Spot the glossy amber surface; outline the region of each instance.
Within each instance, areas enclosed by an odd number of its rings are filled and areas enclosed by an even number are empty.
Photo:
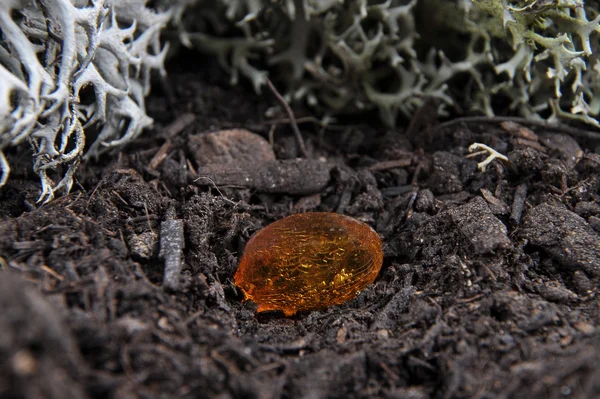
[[[368,225],[350,217],[334,213],[322,213],[314,212],[293,215],[275,222],[254,234],[247,244],[238,269],[234,278],[235,283],[244,293],[245,299],[254,301],[258,306],[258,312],[273,310],[282,310],[288,317],[299,311],[316,309],[342,303],[353,298],[376,278],[383,262],[382,242],[376,232]]]

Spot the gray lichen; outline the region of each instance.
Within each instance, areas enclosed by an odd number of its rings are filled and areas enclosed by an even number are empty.
[[[304,100],[325,114],[337,114],[377,108],[385,124],[394,125],[398,113],[409,116],[429,98],[438,98],[440,114],[450,105],[459,103],[463,109],[478,110],[488,115],[494,115],[493,99],[505,98],[511,109],[526,117],[554,121],[558,119],[574,119],[597,126],[600,109],[598,38],[600,17],[598,2],[579,0],[394,0],[381,1],[361,0],[318,1],[308,0],[252,0],[211,2],[199,0],[193,11],[194,25],[184,20],[181,36],[190,44],[216,54],[236,82],[239,74],[251,80],[259,91],[267,73],[285,85],[289,100]],[[198,24],[198,15],[206,17]],[[228,31],[226,39],[220,35]]]
[[[37,2],[10,0],[0,2],[0,187],[6,183],[10,169],[3,150],[29,140],[34,152],[34,169],[40,177],[42,188],[40,201],[49,201],[57,190],[69,191],[73,182],[73,175],[84,154],[85,130],[93,124],[101,131],[85,156],[95,156],[109,148],[121,145],[131,140],[153,122],[144,111],[144,97],[150,91],[149,76],[153,69],[165,74],[163,63],[168,46],[160,47],[159,34],[171,18],[171,11],[158,12],[147,9],[144,1],[80,0],[41,0]],[[95,100],[88,104],[81,103],[80,92],[87,86],[93,88]],[[51,178],[48,171],[62,167],[65,171],[57,184]]]

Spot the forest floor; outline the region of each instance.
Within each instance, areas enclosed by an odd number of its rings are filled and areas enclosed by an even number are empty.
[[[280,398],[343,398],[354,397],[423,398],[591,398],[600,396],[600,154],[600,137],[575,129],[523,124],[501,119],[469,118],[440,123],[425,109],[393,131],[382,127],[375,117],[343,119],[333,126],[319,126],[304,109],[295,109],[309,158],[303,158],[285,112],[279,110],[274,122],[263,115],[278,102],[268,90],[257,96],[247,86],[229,87],[224,76],[211,63],[198,73],[171,65],[167,92],[158,86],[146,105],[156,125],[123,151],[80,166],[77,184],[69,195],[42,206],[35,204],[41,190],[26,147],[9,153],[13,173],[0,198],[0,398]],[[383,268],[375,282],[346,304],[287,317],[277,312],[259,313],[232,282],[245,243],[255,231],[284,216],[303,211],[341,212],[370,224],[384,240]],[[477,166],[488,154],[467,157],[471,143],[485,143],[508,157],[508,162],[496,159],[482,171]],[[269,140],[254,141],[247,135],[220,137],[207,146],[203,137],[210,131],[244,128]]]

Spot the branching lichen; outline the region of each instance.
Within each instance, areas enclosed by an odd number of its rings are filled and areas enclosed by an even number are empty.
[[[0,187],[6,183],[10,168],[3,151],[28,139],[34,151],[34,170],[40,176],[42,188],[40,201],[50,201],[58,189],[69,191],[73,183],[73,175],[84,154],[85,144],[85,129],[93,125],[100,129],[100,133],[90,147],[86,156],[96,156],[107,149],[130,141],[153,122],[144,111],[144,96],[150,91],[149,78],[152,69],[165,74],[163,63],[168,46],[160,47],[159,34],[171,18],[171,12],[156,12],[147,8],[144,1],[80,0],[40,0],[36,2],[9,0],[0,3],[0,150]],[[89,104],[82,103],[80,95],[85,86],[93,88],[95,101]],[[48,172],[58,168],[63,171],[57,184]]]
[[[285,0],[275,2],[267,0],[218,1],[215,8],[213,2],[198,0],[191,14],[196,22],[199,16],[207,16],[202,25],[185,23],[181,36],[203,38],[195,43],[204,50],[217,54],[235,81],[238,73],[251,79],[258,90],[266,73],[287,86],[287,99],[304,100],[326,114],[353,113],[358,110],[378,109],[384,123],[395,124],[397,114],[409,115],[431,97],[438,98],[440,114],[450,105],[458,102],[462,109],[469,109],[491,115],[497,111],[491,104],[499,104],[526,117],[554,121],[558,119],[574,119],[598,126],[600,103],[598,47],[600,15],[597,2],[580,0],[391,0],[384,1],[354,0],[339,1]],[[227,39],[212,40],[206,31],[227,32]],[[500,97],[509,101],[493,101]]]

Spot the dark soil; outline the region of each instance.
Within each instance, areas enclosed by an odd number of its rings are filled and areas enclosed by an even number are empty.
[[[171,97],[157,89],[147,103],[157,125],[124,151],[81,166],[78,184],[71,194],[43,206],[34,205],[40,189],[26,148],[10,153],[14,173],[0,195],[0,398],[195,398],[199,397],[314,398],[379,397],[402,398],[591,398],[600,396],[600,199],[600,138],[558,129],[481,120],[439,125],[425,112],[389,132],[375,120],[341,120],[339,125],[323,128],[304,118],[300,125],[310,158],[302,160],[286,115],[279,110],[277,126],[264,117],[266,109],[279,104],[268,91],[257,97],[248,87],[231,87],[211,63],[193,74],[174,64],[170,69]],[[287,318],[276,312],[258,314],[232,282],[245,242],[260,228],[293,212],[330,211],[348,214],[372,225],[384,240],[384,264],[377,281],[348,303]],[[268,138],[271,131],[276,160],[258,150],[253,160],[238,142],[199,147],[191,143],[206,132],[242,127]],[[482,142],[508,156],[509,164],[496,159],[482,173],[476,166],[486,155],[467,159],[469,145]],[[223,151],[232,158],[223,164],[205,163],[211,151],[219,158]],[[297,119],[311,114],[295,109]]]

